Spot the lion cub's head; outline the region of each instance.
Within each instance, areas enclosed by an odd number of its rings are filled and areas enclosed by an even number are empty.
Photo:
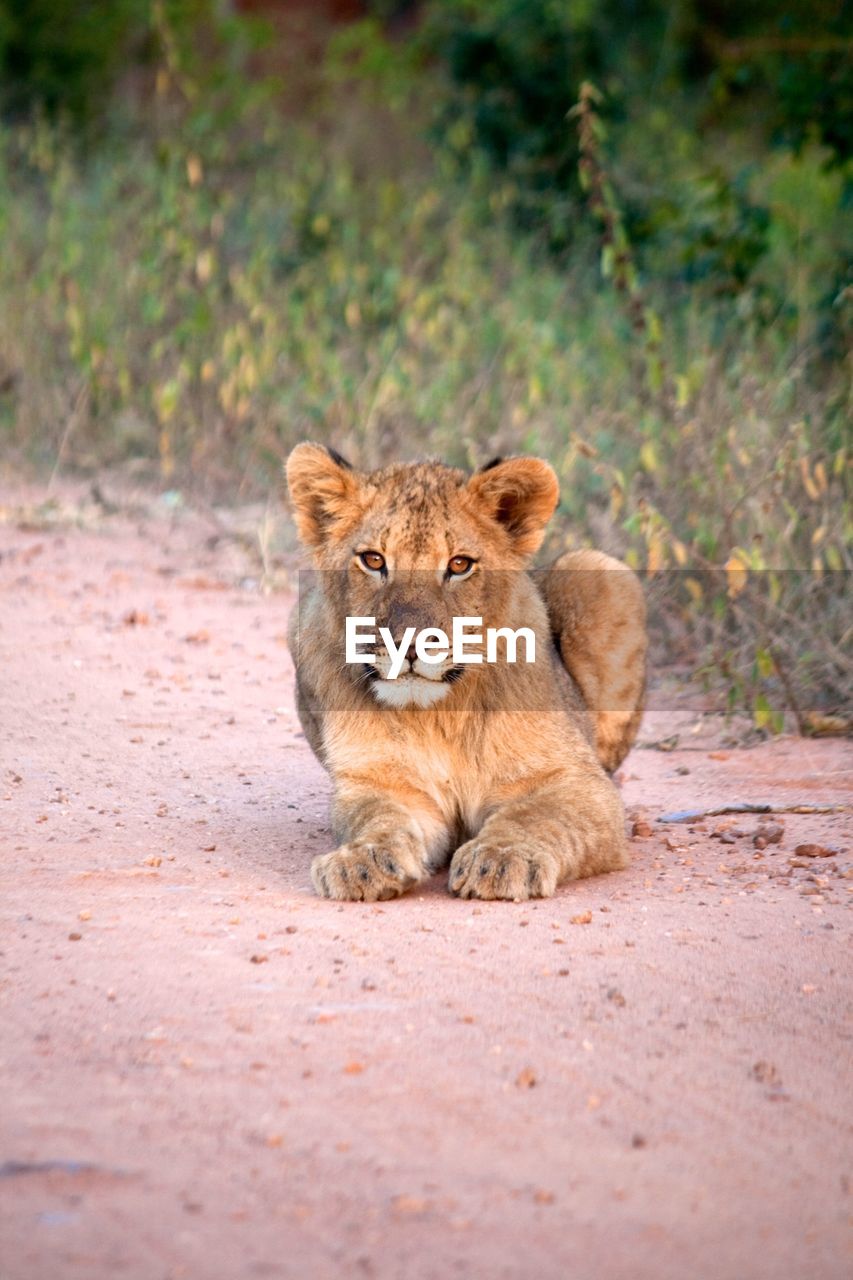
[[[512,615],[518,576],[540,544],[558,498],[558,482],[550,465],[536,458],[498,459],[472,476],[437,462],[395,465],[369,473],[358,472],[335,452],[306,442],[294,448],[287,462],[287,479],[300,540],[312,551],[315,566],[322,574],[322,588],[339,622],[342,657],[346,617],[373,617],[399,643],[408,630],[439,629],[449,636],[454,617],[482,617],[484,628],[520,624]],[[456,682],[477,668],[454,666],[451,655],[439,663],[422,661],[411,646],[398,660],[399,674],[391,679],[392,657],[380,643],[364,667],[341,665],[352,679],[367,680],[376,699],[390,706],[430,706],[446,697]]]

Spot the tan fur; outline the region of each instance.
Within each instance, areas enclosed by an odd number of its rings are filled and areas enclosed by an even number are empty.
[[[609,773],[615,770],[624,758],[636,736],[642,714],[645,689],[647,637],[645,601],[639,579],[623,562],[592,549],[563,554],[549,569],[532,573],[543,595],[563,662],[578,686],[595,725],[595,745],[600,760]]]
[[[463,897],[520,899],[551,895],[559,882],[604,872],[627,864],[622,801],[608,776],[632,743],[641,712],[646,648],[642,592],[628,568],[593,551],[562,558],[547,571],[526,572],[558,500],[557,480],[548,464],[532,457],[506,460],[471,476],[433,461],[359,474],[317,445],[298,445],[288,460],[287,475],[299,536],[311,548],[316,572],[302,583],[289,634],[297,678],[297,705],[307,739],[334,779],[333,824],[340,847],[313,860],[311,877],[318,892],[330,898],[374,900],[397,896],[450,861],[449,888]],[[369,667],[344,663],[345,616],[374,616],[398,638],[408,624],[450,631],[453,616],[481,616],[485,627],[530,627],[536,635],[535,664],[498,662],[428,671],[415,660],[401,684],[385,680],[388,665],[381,649]],[[473,557],[476,569],[462,581],[448,579],[444,570],[453,556]],[[364,571],[358,552],[379,551],[388,565],[384,576]],[[388,705],[379,698],[417,695],[437,699],[429,705]]]

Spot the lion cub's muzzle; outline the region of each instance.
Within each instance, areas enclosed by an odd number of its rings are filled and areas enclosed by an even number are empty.
[[[449,693],[452,686],[463,674],[463,668],[454,665],[451,656],[438,663],[424,662],[418,657],[414,643],[410,644],[397,677],[390,678],[393,658],[381,640],[376,646],[374,659],[367,667],[373,696],[383,704],[396,707],[415,706],[428,707],[440,701]],[[407,631],[413,628],[416,635],[425,630],[436,628],[447,632],[453,620],[440,604],[431,608],[420,601],[395,600],[390,602],[384,617],[377,616],[377,625],[387,627],[398,650]]]

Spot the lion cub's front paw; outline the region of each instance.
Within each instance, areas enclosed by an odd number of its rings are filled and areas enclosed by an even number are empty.
[[[546,849],[532,841],[497,841],[485,837],[472,839],[456,851],[450,866],[449,885],[451,892],[464,898],[497,899],[522,899],[552,896],[557,885],[558,871],[556,858]]]
[[[316,856],[311,865],[311,877],[314,887],[321,896],[341,900],[360,900],[368,902],[387,899],[401,895],[416,882],[415,877],[404,869],[400,858],[389,848],[369,843],[354,843],[341,846],[329,854]]]

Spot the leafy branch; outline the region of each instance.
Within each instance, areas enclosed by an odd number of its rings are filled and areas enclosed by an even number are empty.
[[[641,385],[646,392],[666,402],[668,378],[662,355],[662,326],[658,314],[650,305],[640,282],[633,252],[625,229],[622,214],[607,169],[603,145],[608,134],[598,109],[604,96],[591,81],[584,81],[580,88],[578,101],[568,114],[568,118],[576,120],[580,153],[578,168],[581,188],[588,196],[590,210],[601,226],[601,270],[604,277],[611,280],[622,302],[627,319],[642,345]]]

